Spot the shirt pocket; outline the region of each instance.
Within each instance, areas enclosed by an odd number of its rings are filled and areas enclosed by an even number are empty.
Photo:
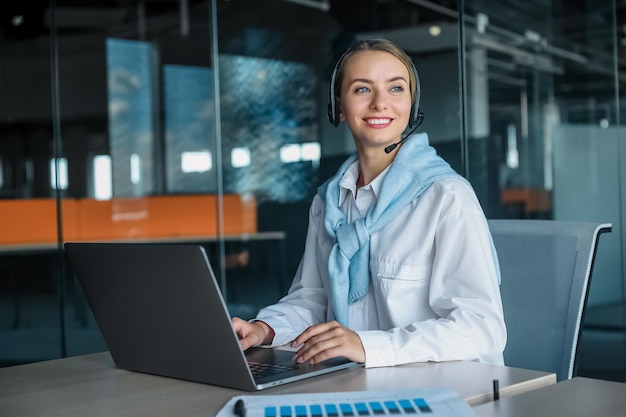
[[[370,262],[372,272],[373,288],[379,315],[379,319],[381,326],[390,328],[398,326],[403,326],[409,323],[430,318],[433,314],[428,302],[430,277],[432,268],[429,264],[418,265],[396,264],[384,262]]]
[[[420,286],[421,285],[427,285],[429,281],[431,272],[431,264],[412,265],[410,264],[395,263],[376,261],[371,261],[370,266],[374,280],[388,281],[392,285],[394,283]]]

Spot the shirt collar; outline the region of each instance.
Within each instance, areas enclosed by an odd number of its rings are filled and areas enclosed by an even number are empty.
[[[351,191],[353,196],[356,195],[356,184],[359,174],[358,160],[350,165],[339,182],[340,191],[339,206],[343,204]],[[389,170],[390,164],[369,184],[375,197],[378,198],[384,178]]]

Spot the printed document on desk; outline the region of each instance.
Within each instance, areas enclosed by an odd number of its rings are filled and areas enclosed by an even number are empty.
[[[235,396],[224,405],[216,417],[328,417],[351,416],[374,416],[419,415],[423,414],[433,417],[477,417],[474,412],[454,389],[446,387],[428,387],[402,390],[358,391],[323,393],[291,394],[281,395],[243,395]]]

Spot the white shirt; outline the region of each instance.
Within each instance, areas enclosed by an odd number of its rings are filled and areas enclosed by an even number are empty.
[[[496,268],[489,241],[489,231],[483,211],[471,187],[459,179],[449,178],[434,183],[383,229],[371,236],[369,294],[349,306],[349,327],[358,334],[365,349],[365,367],[388,366],[413,362],[460,360],[475,360],[486,363],[503,364],[502,353],[507,339]],[[290,342],[309,326],[334,319],[330,298],[328,259],[333,243],[324,226],[324,201],[317,194],[311,205],[304,254],[289,291],[278,303],[262,309],[255,319],[265,321],[274,331],[273,347]],[[358,166],[356,161],[341,179],[340,204],[349,221],[362,217],[376,201],[386,170],[369,184],[356,190]]]

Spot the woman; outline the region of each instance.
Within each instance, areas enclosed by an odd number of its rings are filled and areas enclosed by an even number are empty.
[[[471,360],[502,365],[506,334],[499,289],[499,267],[484,214],[470,185],[441,159],[429,145],[426,134],[403,136],[406,127],[416,128],[420,121],[418,76],[410,58],[396,45],[382,38],[357,42],[339,59],[331,80],[329,119],[335,125],[345,121],[353,136],[358,154],[345,162],[334,177],[321,186],[311,204],[305,251],[288,294],[275,304],[261,309],[255,320],[248,322],[235,317],[232,322],[243,348],[265,344],[276,346],[291,342],[297,349],[296,361],[314,363],[341,355],[370,367],[426,361]]]

